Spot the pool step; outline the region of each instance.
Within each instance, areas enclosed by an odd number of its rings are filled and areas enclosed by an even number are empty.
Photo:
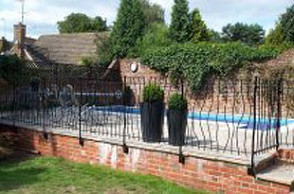
[[[285,162],[281,160],[277,159],[274,165],[271,166],[261,171],[256,174],[256,178],[260,180],[277,183],[289,186],[293,189],[294,187],[294,164],[292,163]]]
[[[271,151],[273,152],[266,153],[259,156],[255,156],[255,174],[263,171],[276,164],[278,159],[278,155],[276,151]]]

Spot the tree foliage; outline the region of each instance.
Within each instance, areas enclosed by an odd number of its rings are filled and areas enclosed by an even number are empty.
[[[108,66],[111,62],[113,57],[112,52],[112,47],[111,40],[108,35],[104,34],[100,34],[97,40],[98,40],[97,45],[97,62],[96,60],[97,65],[102,66]]]
[[[221,43],[222,41],[222,37],[220,33],[212,29],[210,31],[210,40],[213,42],[217,43]]]
[[[29,81],[30,76],[28,70],[24,65],[24,62],[15,55],[8,56],[4,56],[0,55],[0,78],[1,78],[8,82],[9,84],[17,86],[16,85],[27,83],[25,82]]]
[[[269,34],[267,35],[265,43],[268,45],[279,45],[283,43],[284,42],[284,38],[283,31],[282,27],[280,23],[277,23],[275,29],[270,30]]]
[[[120,6],[117,17],[112,30],[111,35],[112,52],[115,57],[119,58],[124,57],[128,55],[134,55],[135,51],[135,46],[139,38],[143,36],[145,28],[145,17],[142,8],[142,6],[139,0],[121,0]]]
[[[239,41],[248,45],[253,46],[259,45],[263,43],[264,42],[264,38],[265,32],[261,25],[255,24],[248,25],[246,24],[241,23],[237,23],[233,25],[231,24],[229,24],[223,27],[222,32],[223,30],[222,34],[224,41],[235,42],[235,41]]]
[[[107,23],[107,21],[102,19],[100,16],[95,16],[97,17],[93,18],[91,22],[92,28],[93,31],[97,31],[101,32],[106,31],[108,30]]]
[[[139,40],[137,45],[139,56],[148,50],[152,50],[168,46],[172,44],[171,38],[170,40],[168,36],[169,31],[167,26],[163,23],[157,23],[158,22],[151,24],[151,25],[146,33],[143,37],[143,38]]]
[[[64,21],[60,21],[57,23],[59,32],[62,33],[70,33],[89,32],[97,32],[106,31],[107,29],[107,27],[106,20],[103,20],[100,16],[94,17],[96,18],[91,18],[84,14],[80,13],[72,13],[66,17]]]
[[[10,46],[11,48],[10,42],[9,42],[3,37],[4,38],[0,39],[0,53],[5,51],[9,50]]]
[[[169,35],[172,40],[176,42],[181,43],[189,41],[190,35],[190,31],[189,12],[188,4],[187,0],[174,0],[174,4],[175,3],[172,9],[172,18],[171,22]]]
[[[286,13],[282,14],[280,18],[277,22],[275,28],[270,31],[266,38],[265,45],[267,47],[273,47],[277,49],[281,52],[282,52],[289,49],[294,47],[294,20],[294,5],[291,6],[291,7],[287,9]]]
[[[208,41],[211,39],[211,35],[205,23],[202,19],[202,18],[198,9],[195,9],[191,12],[190,17],[190,41],[195,43],[203,41]]]
[[[155,22],[160,23],[164,23],[164,11],[162,7],[160,5],[156,4],[152,4],[147,0],[140,0],[142,7],[143,12],[145,16],[145,21],[147,26],[149,26],[153,23]]]
[[[280,23],[283,33],[284,39],[285,41],[294,43],[294,3],[292,6],[287,9],[286,13],[282,14],[281,18],[280,19]]]

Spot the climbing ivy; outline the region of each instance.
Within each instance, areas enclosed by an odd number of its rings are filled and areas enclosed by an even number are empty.
[[[204,86],[208,79],[215,75],[217,76],[224,77],[238,70],[251,62],[259,62],[276,57],[279,53],[275,49],[263,47],[264,48],[255,48],[244,45],[240,43],[214,44],[215,43],[201,43],[197,44],[178,44],[163,48],[146,51],[141,57],[141,62],[146,65],[164,74],[168,74],[172,79],[172,81],[177,81],[180,79],[185,79],[194,92],[198,91]]]

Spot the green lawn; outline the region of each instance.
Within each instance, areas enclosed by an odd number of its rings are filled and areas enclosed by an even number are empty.
[[[170,193],[174,194],[181,193],[185,194],[194,193],[206,193],[201,191],[193,191],[176,185],[172,183],[153,176],[149,176],[115,171],[105,167],[102,167],[85,164],[79,164],[55,158],[34,157],[30,159],[11,161],[4,161],[0,162],[0,193],[52,193],[95,193],[118,194],[133,193],[135,194],[152,193],[156,194],[161,193]]]

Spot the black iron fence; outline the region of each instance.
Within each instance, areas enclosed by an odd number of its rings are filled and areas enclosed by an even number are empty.
[[[129,142],[143,142],[141,110],[142,94],[143,89],[148,83],[152,82],[163,87],[165,94],[165,110],[168,110],[167,104],[171,95],[175,93],[180,93],[188,98],[188,117],[184,143],[178,145],[181,161],[183,161],[183,150],[206,150],[239,156],[243,155],[251,158],[252,167],[255,167],[255,158],[264,153],[277,149],[281,146],[294,146],[294,83],[286,80],[268,81],[257,78],[250,80],[232,80],[228,81],[215,80],[210,82],[198,94],[192,94],[187,86],[183,84],[170,84],[167,79],[134,77],[121,77],[119,70],[113,70],[89,67],[73,67],[60,65],[43,69],[36,69],[29,67],[31,73],[22,83],[16,82],[8,82],[0,87],[0,118],[3,123],[9,122],[14,124],[35,126],[43,130],[45,134],[49,131],[59,131],[78,135],[82,144],[85,137],[98,136],[104,139],[114,139],[122,142],[126,151]],[[160,142],[162,146],[168,145],[169,131],[166,117],[165,115]]]

